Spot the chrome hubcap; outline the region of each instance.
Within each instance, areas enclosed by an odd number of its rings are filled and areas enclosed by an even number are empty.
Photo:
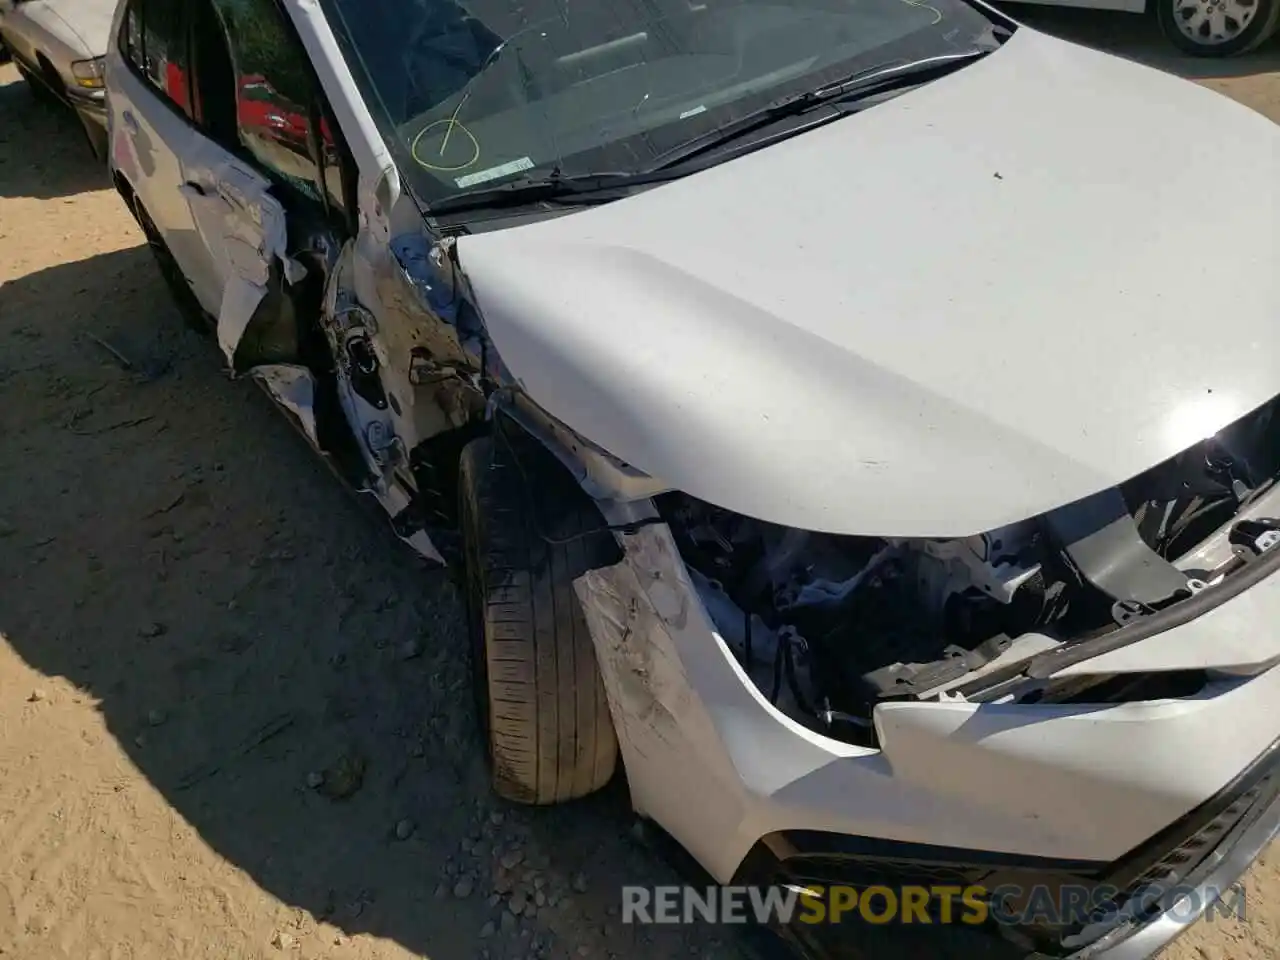
[[[1176,23],[1183,34],[1198,44],[1209,46],[1225,43],[1238,37],[1254,18],[1257,12],[1257,0],[1173,0]]]

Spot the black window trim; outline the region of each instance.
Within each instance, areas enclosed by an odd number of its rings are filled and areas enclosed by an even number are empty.
[[[119,35],[116,40],[118,50],[132,74],[151,91],[157,94],[166,107],[189,124],[198,128],[188,110],[172,100],[166,91],[157,87],[153,79],[146,71],[146,35],[144,11],[148,0],[126,0],[126,8]],[[189,7],[186,2],[177,2],[183,28],[183,46],[189,62],[191,52],[190,39],[191,20],[188,16]],[[138,52],[142,62],[140,63],[131,56],[128,47],[129,18],[131,13],[137,16],[139,25]],[[188,108],[193,104],[191,71],[187,70]]]
[[[355,166],[353,157],[291,17],[278,0],[265,0],[275,9],[292,41],[300,51],[312,89],[311,103],[306,104],[311,131],[308,140],[308,158],[317,169],[313,185],[321,199],[306,198],[307,202],[318,203],[330,218],[339,217],[352,237],[357,229]],[[186,72],[187,109],[174,101],[164,89],[159,88],[145,69],[146,49],[145,8],[149,0],[127,0],[125,13],[115,44],[129,71],[169,110],[187,126],[216,143],[223,149],[265,175],[274,183],[297,192],[283,177],[252,154],[238,137],[234,144],[225,143],[194,117],[199,64],[194,61],[194,40],[195,18],[190,15],[192,6],[189,0],[172,0],[181,18],[183,51],[188,68]],[[332,195],[326,180],[326,170],[333,165],[326,163],[317,117],[323,117],[331,132],[338,155],[337,171],[341,185],[340,208],[335,210]],[[137,17],[139,28],[137,53],[142,61],[141,65],[129,51],[129,18],[131,14]],[[213,0],[198,0],[208,4],[218,21],[222,18]],[[229,57],[234,65],[234,58],[227,43]]]

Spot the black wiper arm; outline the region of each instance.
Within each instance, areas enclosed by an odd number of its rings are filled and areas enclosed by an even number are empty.
[[[852,102],[902,87],[915,85],[942,76],[986,55],[993,50],[976,48],[965,52],[937,56],[914,61],[901,61],[878,65],[815,89],[802,92],[773,102],[662,154],[646,169],[646,173],[665,170],[784,118],[801,114],[824,104]]]
[[[629,186],[635,175],[620,173],[602,173],[578,176],[550,176],[523,178],[494,187],[478,189],[448,197],[430,204],[430,214],[440,215],[488,207],[520,206],[548,201],[572,201],[575,197],[586,203],[587,194],[607,194],[611,189]]]
[[[685,161],[788,116],[800,114],[822,104],[859,100],[900,87],[914,85],[946,74],[991,52],[985,48],[917,60],[881,64],[818,88],[783,98],[658,156],[653,164],[638,173],[599,173],[569,176],[555,175],[522,178],[497,186],[467,191],[429,204],[429,212],[434,216],[485,208],[524,206],[544,202],[594,203],[613,199],[622,191],[679,177],[675,168]]]

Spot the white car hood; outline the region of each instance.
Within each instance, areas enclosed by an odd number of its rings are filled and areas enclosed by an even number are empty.
[[[1280,127],[1219,95],[1155,71],[1022,28],[995,54],[955,74],[851,117],[632,198],[554,219],[459,239],[458,252],[502,361],[534,400],[587,438],[674,488],[749,516],[816,531],[887,536],[961,536],[1020,520],[1113,485],[1192,445],[1280,392]]]

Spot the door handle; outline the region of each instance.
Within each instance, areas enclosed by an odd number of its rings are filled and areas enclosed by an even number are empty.
[[[128,134],[132,137],[137,137],[140,132],[140,128],[135,116],[130,110],[124,110],[121,116],[122,123]]]
[[[208,196],[208,192],[204,185],[195,181],[189,180],[183,182],[180,186],[180,192],[189,195],[193,194],[203,197]]]

